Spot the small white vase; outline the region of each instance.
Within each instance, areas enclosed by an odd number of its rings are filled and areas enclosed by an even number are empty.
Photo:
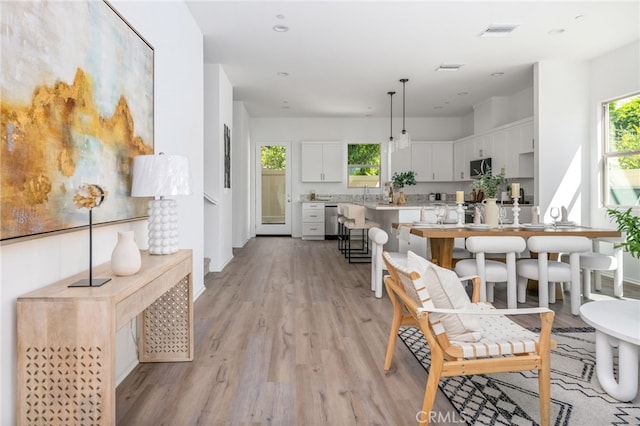
[[[118,240],[111,257],[111,269],[114,274],[120,276],[125,276],[132,275],[139,271],[141,267],[141,258],[140,251],[134,239],[134,231],[124,231],[122,232],[118,232]]]
[[[493,227],[497,227],[499,223],[499,209],[496,202],[496,198],[487,198],[482,202],[484,205],[484,223]]]

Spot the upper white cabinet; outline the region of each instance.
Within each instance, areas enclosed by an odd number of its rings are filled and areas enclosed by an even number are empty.
[[[453,146],[453,178],[458,181],[471,180],[469,173],[470,161],[486,158],[492,158],[492,169],[495,174],[504,173],[507,178],[534,178],[534,165],[533,160],[535,145],[533,137],[533,121],[528,119],[507,125],[481,135],[474,135],[456,141]]]
[[[416,172],[416,180],[420,182],[453,181],[452,167],[453,165],[453,142],[434,142],[412,141],[410,149],[403,149],[392,153],[392,173],[412,170]]]
[[[343,144],[340,142],[301,142],[301,181],[306,182],[341,182],[343,179],[343,172],[346,166],[343,159]]]

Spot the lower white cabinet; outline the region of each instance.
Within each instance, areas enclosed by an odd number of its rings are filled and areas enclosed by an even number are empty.
[[[304,202],[302,205],[302,239],[307,240],[324,240],[325,236],[325,216],[324,203],[312,202]]]

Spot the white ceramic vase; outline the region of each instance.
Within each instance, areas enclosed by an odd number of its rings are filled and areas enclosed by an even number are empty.
[[[499,209],[496,202],[496,198],[488,198],[483,200],[484,208],[484,223],[493,227],[497,227],[499,223]]]
[[[114,274],[120,276],[125,276],[132,275],[139,271],[141,267],[141,258],[140,251],[134,239],[134,231],[124,231],[122,232],[118,232],[118,240],[111,257],[111,269]]]

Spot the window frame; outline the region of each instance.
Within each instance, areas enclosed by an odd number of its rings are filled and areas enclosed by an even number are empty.
[[[370,188],[380,188],[382,183],[382,142],[347,142],[346,146],[347,150],[346,163],[347,171],[347,189],[359,189],[367,187]],[[349,164],[349,145],[379,145],[379,157],[378,164]],[[364,168],[362,167],[374,168],[378,168],[377,181],[376,186],[367,185],[365,184],[361,186],[353,186],[351,183],[351,176],[355,176],[357,175],[351,175],[350,169],[355,168]]]
[[[622,158],[629,157],[640,156],[640,149],[619,151],[610,148],[615,144],[610,138],[610,121],[609,106],[611,103],[630,98],[640,98],[640,92],[633,93],[607,100],[602,102],[600,113],[602,126],[601,127],[602,134],[601,137],[601,160],[602,168],[601,191],[601,197],[602,203],[605,208],[640,208],[640,194],[636,199],[635,204],[630,205],[613,203],[611,199],[610,172],[610,162]]]

